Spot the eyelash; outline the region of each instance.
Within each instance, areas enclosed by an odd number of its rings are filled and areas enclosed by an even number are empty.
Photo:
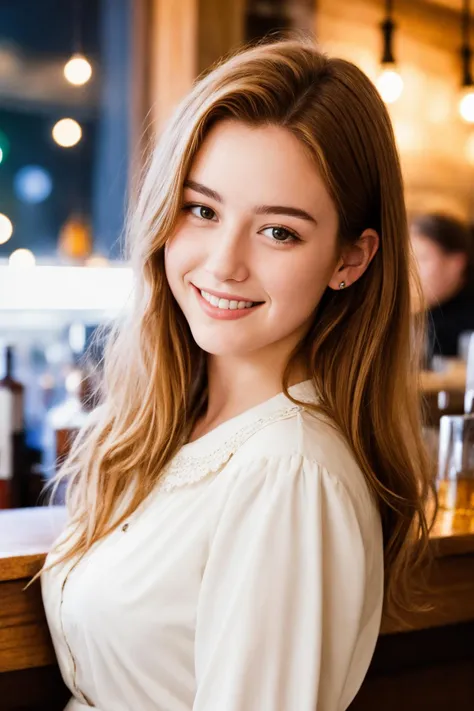
[[[299,242],[302,240],[291,230],[281,225],[272,225],[265,228],[259,232],[269,229],[278,229],[284,231],[290,239],[287,241],[281,241],[274,238],[270,240],[275,244],[282,247]],[[191,213],[192,208],[204,208],[211,211],[215,215],[215,211],[211,208],[200,203],[185,203],[182,208],[182,212]],[[197,217],[197,219],[204,221],[213,221],[202,217]]]

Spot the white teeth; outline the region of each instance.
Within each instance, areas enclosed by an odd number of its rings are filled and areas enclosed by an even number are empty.
[[[221,309],[233,310],[240,309],[249,308],[253,306],[255,302],[247,301],[240,301],[224,299],[220,299],[202,290],[200,292],[203,298],[207,301],[212,305]]]

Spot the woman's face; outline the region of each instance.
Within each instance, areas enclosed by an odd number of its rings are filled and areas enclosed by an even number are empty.
[[[344,277],[338,274],[339,256],[337,246],[338,219],[335,207],[314,165],[299,142],[290,132],[276,126],[254,127],[228,120],[217,124],[207,136],[191,167],[184,189],[182,213],[173,236],[166,247],[165,262],[167,278],[173,294],[188,322],[195,341],[205,352],[218,356],[245,356],[278,348],[289,353],[308,329],[315,309],[328,285],[336,288]]]

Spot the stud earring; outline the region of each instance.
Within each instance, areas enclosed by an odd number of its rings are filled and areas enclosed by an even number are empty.
[[[341,290],[345,289],[346,285],[346,283],[347,282],[343,281],[339,284],[339,289]]]

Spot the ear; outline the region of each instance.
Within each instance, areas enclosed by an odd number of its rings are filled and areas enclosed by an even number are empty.
[[[336,268],[329,283],[329,287],[335,290],[340,290],[343,282],[345,288],[349,287],[359,279],[365,272],[378,250],[380,241],[378,233],[372,229],[366,229],[355,243],[346,245],[342,248],[341,255]]]

